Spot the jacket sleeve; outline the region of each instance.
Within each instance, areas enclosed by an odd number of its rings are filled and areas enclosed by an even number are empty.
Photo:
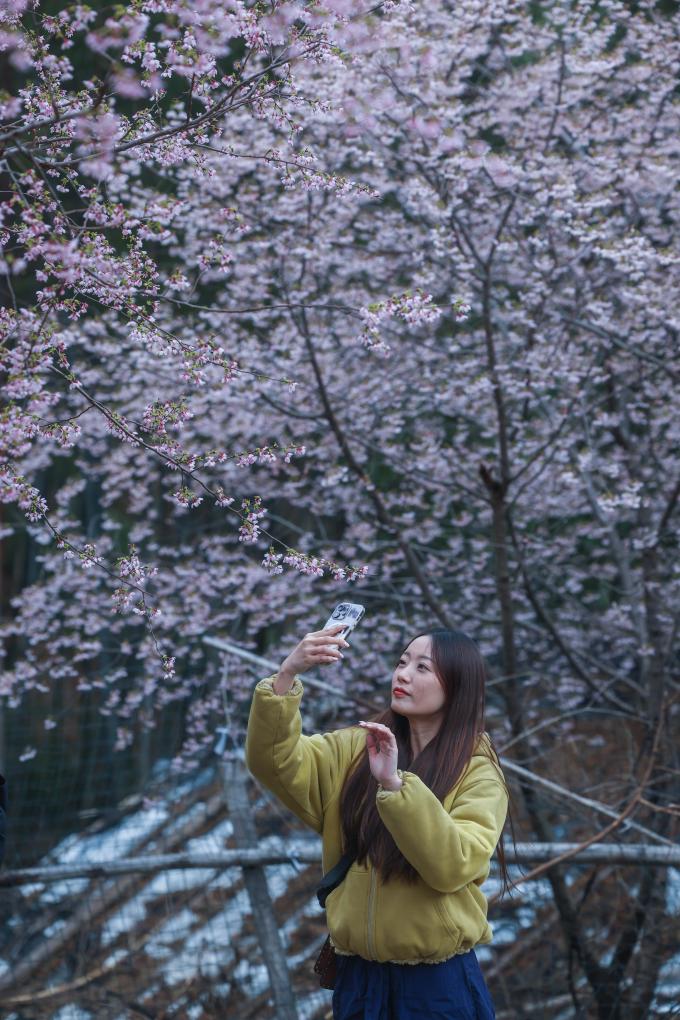
[[[413,773],[403,772],[401,790],[392,792],[379,789],[376,796],[378,812],[402,853],[428,885],[437,891],[451,893],[488,874],[489,862],[497,844],[506,818],[508,801],[506,790],[492,763],[478,765],[458,792],[449,811],[426,785]]]
[[[251,774],[270,790],[306,824],[318,832],[322,832],[324,812],[329,802],[340,789],[346,767],[343,743],[338,733],[303,735],[299,707],[303,691],[302,683],[297,676],[289,692],[278,696],[273,690],[272,683],[274,676],[261,681],[256,685],[250,711],[246,741],[246,763]]]

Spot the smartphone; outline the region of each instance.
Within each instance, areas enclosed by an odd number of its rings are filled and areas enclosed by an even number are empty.
[[[350,603],[339,603],[334,609],[331,615],[323,627],[324,630],[344,623],[343,629],[338,636],[346,640],[351,631],[356,627],[364,615],[365,609],[362,605]]]

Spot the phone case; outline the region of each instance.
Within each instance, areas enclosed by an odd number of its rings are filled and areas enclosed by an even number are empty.
[[[348,635],[358,624],[364,615],[365,609],[362,605],[350,603],[340,603],[334,609],[331,615],[322,629],[326,629],[344,623],[345,627],[339,636],[346,640]]]

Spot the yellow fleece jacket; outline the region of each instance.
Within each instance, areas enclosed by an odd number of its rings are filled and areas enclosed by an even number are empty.
[[[404,856],[420,876],[414,885],[394,878],[384,883],[372,863],[353,864],[343,882],[327,897],[326,908],[330,938],[338,953],[383,962],[411,963],[438,962],[492,940],[492,930],[487,921],[487,900],[480,887],[488,875],[490,859],[497,844],[507,813],[507,794],[498,772],[482,749],[489,744],[485,734],[461,779],[441,802],[415,773],[400,772],[403,785],[399,791],[377,790],[378,813]],[[256,684],[249,719],[246,743],[246,759],[249,770],[306,824],[323,836],[322,867],[326,874],[342,856],[342,835],[339,803],[341,790],[350,765],[365,748],[365,730],[356,726],[322,734],[303,735],[299,707],[304,688],[298,676],[287,694],[276,695],[271,676]]]

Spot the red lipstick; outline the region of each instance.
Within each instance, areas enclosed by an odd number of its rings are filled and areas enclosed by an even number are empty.
[[[393,696],[399,698],[408,696],[407,692],[401,688],[395,687],[393,690]]]

